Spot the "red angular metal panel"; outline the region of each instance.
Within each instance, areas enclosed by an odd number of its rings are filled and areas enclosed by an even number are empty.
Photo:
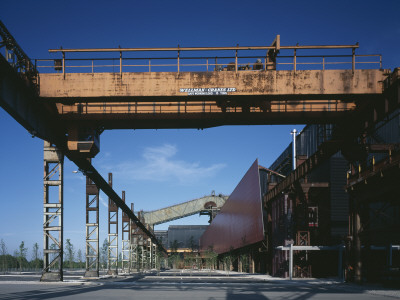
[[[204,251],[211,248],[219,254],[226,252],[232,249],[240,248],[260,241],[264,239],[264,232],[259,172],[258,161],[257,159],[249,169],[223,206],[220,212],[212,222],[200,239],[200,248]]]

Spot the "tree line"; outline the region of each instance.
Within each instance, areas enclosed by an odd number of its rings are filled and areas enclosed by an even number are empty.
[[[30,252],[24,241],[22,241],[17,249],[12,254],[8,252],[8,249],[3,239],[0,239],[0,270],[2,271],[15,270],[24,271],[22,270],[43,269],[44,266],[42,253],[39,249],[39,243],[34,243]],[[74,247],[69,238],[67,239],[65,244],[63,268],[85,268],[84,256],[81,250],[75,251]],[[49,248],[56,249],[56,245],[52,244]],[[55,257],[53,253],[50,258],[51,261]]]
[[[21,270],[42,269],[44,266],[42,253],[39,249],[38,243],[34,243],[30,254],[29,250],[24,241],[21,242],[18,248],[11,255],[8,251],[6,244],[2,238],[0,241],[0,271],[16,270],[23,271]],[[70,239],[66,239],[64,245],[65,245],[63,255],[63,268],[72,269],[80,269],[85,268],[86,260],[84,252],[80,249],[76,250]],[[108,248],[109,244],[107,238],[104,241],[99,254],[99,267],[106,270],[108,262]],[[122,253],[119,253],[118,262],[119,267],[121,267],[122,257]],[[57,249],[56,243],[50,244],[50,249]],[[50,260],[54,259],[56,254],[50,254]],[[58,269],[58,263],[56,263],[53,269]]]

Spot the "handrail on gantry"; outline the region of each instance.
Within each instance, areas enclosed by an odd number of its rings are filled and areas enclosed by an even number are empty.
[[[0,21],[0,48],[5,47],[5,53],[4,57],[6,60],[18,73],[23,74],[27,77],[34,86],[36,86],[36,81],[38,73],[35,65],[28,56],[23,50],[8,30],[4,24]]]
[[[148,67],[150,72],[152,67],[160,65],[151,65],[151,59],[177,59],[176,65],[167,64],[161,65],[166,67],[177,66],[177,72],[181,72],[181,67],[194,66],[204,66],[204,64],[182,64],[179,60],[186,59],[199,59],[199,57],[181,56],[181,52],[190,51],[234,51],[234,62],[229,62],[228,70],[237,72],[239,70],[246,70],[250,69],[250,64],[245,65],[239,63],[238,51],[259,50],[266,50],[265,55],[261,55],[264,59],[264,64],[257,60],[257,64],[253,69],[260,70],[276,70],[276,60],[277,56],[281,50],[294,50],[293,61],[294,70],[296,70],[296,64],[303,64],[297,62],[296,59],[302,57],[297,55],[296,50],[317,49],[352,49],[352,63],[352,69],[354,73],[356,63],[355,49],[359,48],[358,43],[350,45],[305,45],[285,46],[280,46],[280,37],[278,34],[271,46],[245,46],[217,47],[180,47],[179,45],[176,47],[150,48],[97,48],[65,49],[61,47],[58,49],[49,49],[49,53],[62,53],[62,60],[58,59],[57,62],[56,70],[61,71],[65,75],[65,63],[67,60],[65,57],[66,53],[103,53],[107,52],[112,53],[119,53],[119,71],[122,77],[122,67]],[[123,65],[122,61],[130,58],[122,57],[125,52],[176,52],[177,56],[173,58],[160,57],[148,58],[148,65]],[[215,57],[215,64],[209,64],[209,57],[202,57],[208,61],[205,65],[208,71],[209,65],[214,65],[216,71],[222,69],[222,65],[217,63],[217,58],[221,60],[221,57]],[[94,66],[93,62],[98,59],[92,59],[92,74]],[[70,66],[73,67],[91,67],[89,66]],[[328,63],[323,62],[323,67]],[[108,64],[102,67],[110,67]]]
[[[160,51],[213,51],[236,50],[274,50],[277,48],[274,46],[244,46],[222,47],[181,47],[176,47],[152,48],[94,48],[72,49],[65,49],[61,47],[60,49],[49,49],[49,53],[63,52],[67,53],[68,52],[137,52]],[[308,45],[300,46],[302,45],[290,46],[281,46],[278,48],[282,50],[299,49],[352,49],[359,48],[358,42],[357,44],[351,45]]]

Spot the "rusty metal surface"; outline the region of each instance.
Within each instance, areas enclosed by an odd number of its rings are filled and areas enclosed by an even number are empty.
[[[237,96],[242,95],[266,95],[270,96],[303,95],[327,95],[331,95],[354,94],[382,94],[382,82],[385,78],[384,76],[385,70],[372,69],[364,70],[353,70],[299,70],[294,72],[290,70],[242,71],[237,73],[233,71],[219,72],[181,72],[178,77],[176,72],[132,72],[122,73],[122,77],[117,73],[92,73],[40,74],[40,96],[46,98],[50,97],[72,99],[76,97],[84,98],[95,97],[176,97],[189,98],[181,101],[190,101],[204,89],[231,88],[233,91],[226,91],[227,95]],[[203,96],[207,96],[209,92],[205,92]],[[210,95],[216,97],[221,95]]]
[[[264,239],[264,232],[261,197],[258,163],[257,159],[244,176],[230,196],[227,201],[206,231],[200,239],[200,246],[202,250],[207,250],[212,246],[213,250],[218,253],[228,252],[231,248],[236,249],[258,242]]]
[[[142,213],[146,224],[152,226],[164,223],[200,213],[203,210],[207,208],[206,205],[209,204],[216,208],[222,207],[226,201],[228,197],[226,196],[218,196],[212,195],[188,201],[175,205],[156,210]]]

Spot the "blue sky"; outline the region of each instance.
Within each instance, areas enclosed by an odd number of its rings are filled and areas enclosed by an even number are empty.
[[[353,44],[359,42],[358,54],[382,53],[384,67],[393,69],[399,65],[400,23],[398,16],[400,1],[217,1],[7,1],[1,4],[0,18],[31,59],[55,57],[48,54],[48,49],[61,47],[68,48],[144,47],[202,46],[269,45],[277,34],[281,35],[281,45]],[[302,125],[282,126],[228,126],[202,130],[117,130],[104,132],[101,137],[101,152],[92,162],[105,178],[108,172],[114,172],[114,189],[119,192],[125,190],[128,204],[133,201],[136,209],[152,210],[207,195],[213,190],[217,193],[230,194],[255,159],[259,158],[260,164],[268,167],[291,141],[290,131],[294,128],[301,129]],[[42,243],[43,164],[42,141],[32,136],[0,108],[0,202],[0,237],[6,241],[9,252],[13,252],[22,240],[31,248],[34,242]],[[65,168],[64,199],[65,203],[64,238],[70,238],[75,246],[84,250],[85,231],[85,183],[82,175],[71,173],[77,168],[66,159]],[[101,205],[100,238],[102,242],[106,236],[107,217],[105,205]],[[207,224],[207,218],[195,216],[171,224]],[[107,198],[101,194],[102,203],[107,203]],[[155,229],[164,229],[170,224],[166,224]]]

